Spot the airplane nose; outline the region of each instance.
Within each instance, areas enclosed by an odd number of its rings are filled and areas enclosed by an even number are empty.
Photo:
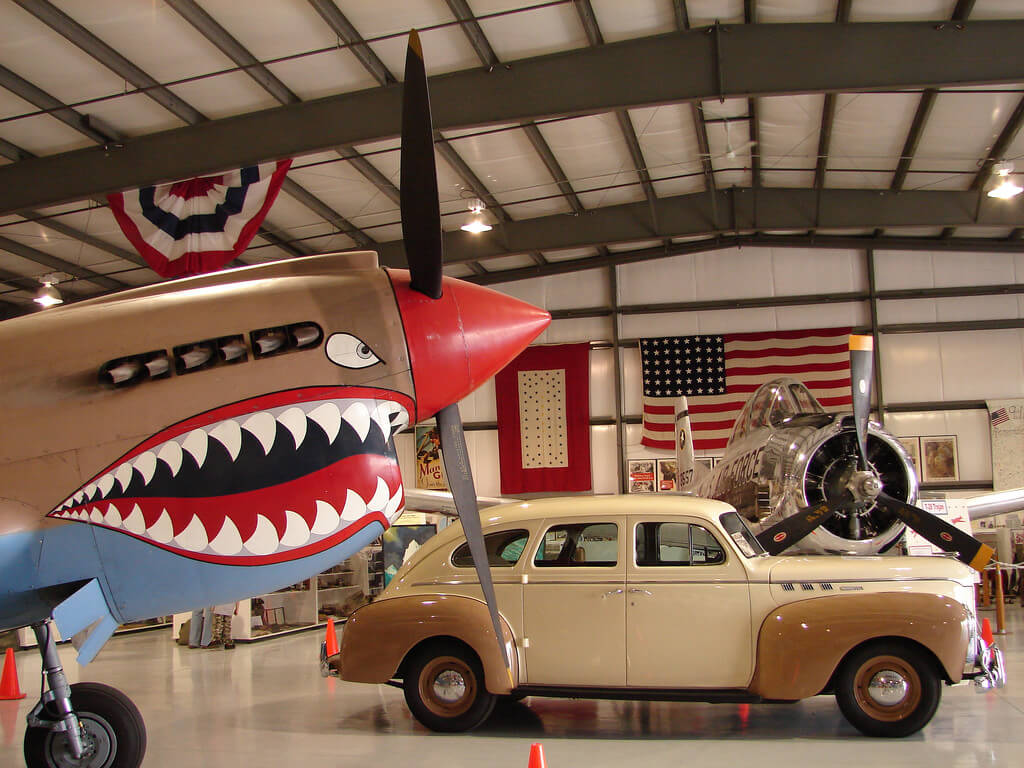
[[[434,300],[409,287],[409,272],[404,270],[387,270],[394,288],[405,331],[415,389],[416,421],[429,418],[448,405],[458,402],[509,363],[550,324],[551,318],[548,312],[485,287],[446,277],[442,278],[442,298]]]

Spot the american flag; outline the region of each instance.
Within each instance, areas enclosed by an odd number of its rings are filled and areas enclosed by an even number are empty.
[[[848,337],[851,328],[840,328],[641,339],[640,344],[643,378],[643,446],[674,451],[674,400],[681,395],[687,396],[695,450],[723,449],[726,445],[736,418],[749,397],[762,384],[778,377],[792,377],[803,382],[826,410],[843,410],[851,407]]]
[[[990,414],[991,426],[997,426],[1009,421],[1009,416],[1005,408],[999,408]]]

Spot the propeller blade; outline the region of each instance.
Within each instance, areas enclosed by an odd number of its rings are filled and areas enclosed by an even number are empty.
[[[908,526],[931,543],[947,552],[956,553],[958,560],[981,572],[994,555],[993,549],[945,521],[917,507],[882,493],[877,498],[877,503],[893,512]]]
[[[850,335],[849,340],[850,366],[854,419],[860,459],[859,469],[863,471],[869,468],[866,453],[866,437],[871,404],[871,384],[873,369],[873,340],[872,336]]]
[[[759,533],[756,537],[761,546],[771,555],[777,555],[786,549],[795,544],[835,514],[835,510],[823,503],[812,507],[802,507],[794,514],[786,517],[781,521]]]
[[[422,50],[418,34],[413,30],[409,34],[403,89],[400,176],[400,197],[401,219],[405,252],[411,275],[411,288],[433,299],[440,299],[443,257],[443,248],[437,179],[428,88]]]
[[[460,414],[457,405],[452,404],[439,411],[436,416],[438,425],[443,463],[459,517],[463,527],[490,616],[502,658],[512,684],[511,669],[497,608],[496,598],[483,536],[477,501]]]

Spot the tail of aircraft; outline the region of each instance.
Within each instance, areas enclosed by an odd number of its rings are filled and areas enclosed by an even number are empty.
[[[675,445],[677,465],[677,476],[678,490],[683,491],[692,490],[696,482],[695,461],[687,399],[685,396],[681,396],[676,400],[675,417]]]

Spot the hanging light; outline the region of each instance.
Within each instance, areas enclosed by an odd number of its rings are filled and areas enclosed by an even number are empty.
[[[63,298],[59,291],[55,286],[59,278],[59,274],[48,274],[39,279],[42,285],[34,297],[34,301],[45,308],[61,304],[63,303]]]
[[[486,223],[482,214],[485,209],[483,201],[479,199],[473,199],[469,205],[469,209],[472,215],[467,223],[461,226],[461,230],[475,234],[477,234],[491,230],[492,226]]]
[[[1002,199],[1009,199],[1014,197],[1021,193],[1024,189],[1013,181],[1011,177],[1014,167],[1011,162],[1004,161],[996,164],[994,168],[994,174],[1001,181],[987,193],[990,197]]]

